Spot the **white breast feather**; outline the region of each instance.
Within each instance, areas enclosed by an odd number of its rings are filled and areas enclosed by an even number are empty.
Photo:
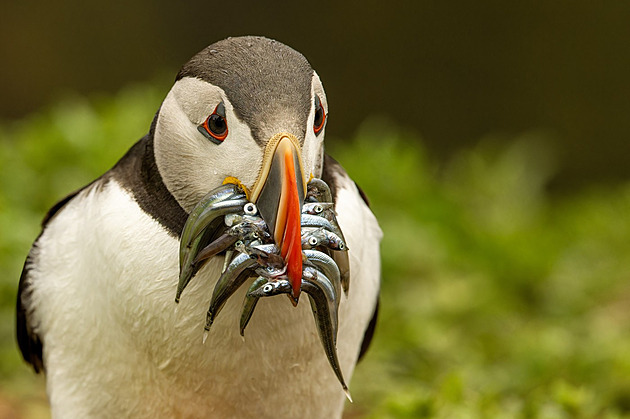
[[[114,417],[147,418],[167,417],[254,418],[340,418],[345,397],[321,347],[309,305],[305,297],[295,309],[284,296],[261,299],[242,340],[238,326],[246,285],[229,299],[213,326],[206,344],[201,344],[205,315],[223,258],[218,256],[203,268],[184,291],[179,306],[174,303],[178,272],[178,241],[138,207],[133,198],[113,180],[104,185],[97,184],[83,191],[52,219],[37,243],[30,279],[33,283],[34,324],[44,343],[44,359],[53,417],[109,418]],[[378,250],[381,232],[373,215],[361,200],[352,181],[344,176],[338,194],[338,219],[350,249],[351,281],[349,298],[341,299],[338,353],[346,381],[350,380],[364,331],[372,315],[379,286],[380,264]]]

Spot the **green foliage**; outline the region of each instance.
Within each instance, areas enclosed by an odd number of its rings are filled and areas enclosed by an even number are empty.
[[[630,319],[630,215],[630,184],[589,187],[575,194],[551,197],[544,189],[554,166],[543,134],[535,133],[505,142],[490,139],[440,165],[424,151],[416,137],[382,121],[370,121],[349,144],[329,139],[328,148],[366,192],[384,231],[381,314],[373,347],[356,372],[350,387],[356,403],[348,406],[348,417],[379,418],[613,418],[630,416],[630,339],[627,326]],[[13,339],[13,306],[21,266],[47,208],[63,196],[105,172],[147,129],[162,96],[151,90],[136,88],[91,103],[77,98],[19,122],[0,125],[0,229],[0,264],[3,274],[0,278],[0,395],[12,392],[15,383],[26,383],[41,392],[41,381],[30,381],[31,373],[21,362]]]
[[[371,418],[450,418],[454,417],[503,418],[621,417],[630,415],[630,339],[628,332],[630,292],[628,264],[630,260],[630,185],[590,187],[577,195],[551,198],[544,189],[553,165],[542,134],[527,135],[504,144],[489,139],[472,150],[459,152],[446,166],[437,168],[409,136],[382,122],[365,125],[351,146],[340,145],[332,150],[368,195],[384,230],[382,312],[372,352],[354,376],[352,390],[357,393],[355,409]]]

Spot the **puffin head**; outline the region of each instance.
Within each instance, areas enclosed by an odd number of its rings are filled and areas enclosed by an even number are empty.
[[[299,295],[302,272],[300,217],[307,183],[311,177],[320,177],[323,163],[323,141],[328,109],[326,97],[321,81],[304,56],[284,44],[262,37],[236,37],[214,43],[191,58],[181,69],[158,114],[154,136],[154,148],[156,164],[165,185],[184,210],[189,212],[206,193],[226,182],[238,183],[245,190],[249,201],[255,203],[284,258],[295,299]]]

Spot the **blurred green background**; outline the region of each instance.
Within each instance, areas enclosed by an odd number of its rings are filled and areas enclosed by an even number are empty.
[[[0,113],[0,401],[0,418],[44,418],[48,416],[43,381],[22,364],[14,339],[14,303],[20,269],[46,210],[61,197],[106,171],[146,131],[180,64],[207,44],[230,35],[262,34],[281,40],[304,53],[322,77],[331,105],[331,118],[327,130],[327,147],[366,191],[384,230],[382,309],[375,342],[350,383],[355,402],[347,407],[346,418],[630,418],[630,145],[630,47],[630,2],[432,2],[292,3],[241,1],[236,8],[225,3],[152,1],[87,3],[72,0],[56,3],[28,0],[3,3],[0,31],[1,83]]]

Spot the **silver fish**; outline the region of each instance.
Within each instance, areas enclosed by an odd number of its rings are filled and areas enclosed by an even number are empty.
[[[282,268],[284,265],[284,259],[280,256],[280,252],[275,244],[263,244],[258,240],[248,243],[247,242],[240,240],[235,243],[235,249],[242,253],[244,253],[257,260],[258,264],[265,267],[269,266],[277,268]]]
[[[231,199],[222,201],[206,207],[197,217],[189,217],[186,223],[192,225],[188,228],[185,227],[181,238],[180,253],[181,255],[182,248],[189,247],[191,242],[197,237],[202,234],[207,227],[221,216],[231,213],[242,211],[243,207],[248,201],[244,198],[240,198],[236,199]]]
[[[270,234],[266,231],[266,226],[263,228],[257,224],[249,221],[241,221],[241,223],[234,225],[228,229],[228,234],[243,240],[248,240],[259,239],[263,241],[270,241],[272,238]]]
[[[249,288],[244,300],[240,324],[240,332],[242,336],[260,298],[282,294],[292,295],[292,285],[286,274],[286,265],[263,220],[259,215],[255,204],[247,202],[242,190],[237,185],[223,185],[209,193],[191,212],[182,232],[180,246],[180,278],[176,300],[178,301],[182,291],[200,267],[211,257],[223,251],[226,255],[223,271],[214,288],[206,319],[204,342],[213,323],[227,301],[251,276],[258,275]],[[304,260],[301,289],[308,295],[319,336],[330,364],[348,398],[351,400],[339,363],[336,347],[338,328],[338,312],[341,290],[348,292],[349,259],[345,239],[337,221],[330,189],[323,180],[315,178],[308,183],[306,198],[302,208],[301,224],[302,230],[302,246]],[[200,249],[219,226],[219,221],[229,228],[224,233]]]
[[[273,296],[281,294],[289,294],[292,290],[291,282],[287,278],[277,279],[273,279],[263,278],[266,280],[264,282],[260,281],[254,289],[253,285],[248,292],[248,296],[260,298]]]
[[[302,247],[304,249],[311,249],[319,247],[324,247],[331,250],[343,251],[347,251],[348,249],[346,245],[340,237],[334,233],[323,228],[318,228],[316,229],[310,229],[304,230],[301,237]]]
[[[259,239],[249,241],[243,240],[238,240],[234,245],[234,249],[242,253],[246,254],[250,256],[252,255],[252,251],[250,250],[250,246],[259,245],[263,243],[258,240]]]
[[[192,259],[194,253],[188,252],[184,255],[184,259],[180,261],[180,271],[178,280],[178,284],[176,293],[175,302],[179,304],[180,297],[183,291],[193,277],[197,270]],[[193,249],[196,251],[202,238],[203,237],[198,237],[193,243]]]
[[[329,186],[322,180],[318,178],[313,178],[308,182],[307,187],[306,201],[309,202],[317,201],[318,202],[332,202],[332,195]]]
[[[343,239],[343,234],[339,234],[341,231],[336,217],[336,213],[334,209],[334,203],[328,202],[308,202],[303,205],[302,214],[306,214],[310,215],[319,216],[329,221],[336,230],[340,230],[336,233]]]
[[[175,300],[176,303],[179,303],[180,297],[183,291],[201,267],[205,264],[207,260],[197,260],[197,258],[201,244],[204,235],[200,235],[195,238],[183,255],[183,259],[180,259],[180,270]],[[221,243],[215,241],[208,246],[216,246],[221,245]]]
[[[268,279],[278,279],[286,277],[286,265],[283,264],[282,266],[270,265],[260,267],[255,270],[257,274],[264,277]]]
[[[346,244],[347,242],[337,220],[336,216],[333,211],[325,211],[320,215],[327,219],[337,230],[339,239],[342,240],[337,244],[338,249],[332,249],[339,251],[332,252],[332,256],[339,268],[341,276],[341,280],[346,296],[349,291],[349,283],[350,277],[349,273],[350,267],[348,249]],[[327,238],[334,242],[336,239],[332,237]],[[344,246],[340,246],[342,242]]]
[[[331,257],[324,253],[316,250],[303,250],[303,253],[307,260],[307,263],[311,264],[328,278],[334,287],[338,297],[341,293],[342,283],[339,269],[335,262]],[[339,303],[339,297],[337,300],[337,308]]]
[[[252,284],[248,290],[244,299],[242,313],[240,320],[240,332],[241,336],[244,336],[244,332],[246,327],[249,322],[257,304],[260,297],[252,296],[251,297],[250,292],[267,283],[268,279],[264,277],[259,276]]]
[[[280,251],[275,244],[268,244],[266,245],[253,245],[249,247],[250,256],[255,256],[260,266],[268,266],[276,268],[284,268],[284,259],[279,255]]]
[[[263,276],[259,276],[251,285],[245,297],[240,323],[240,330],[241,336],[244,336],[244,331],[252,315],[258,301],[262,297],[267,297],[282,294],[286,294],[290,295],[292,291],[292,287],[290,282],[287,278],[275,279],[267,278]]]
[[[208,208],[226,200],[230,200],[245,197],[244,193],[238,185],[232,184],[226,184],[214,189],[203,197],[190,213],[182,231],[180,241],[184,243],[184,246],[180,245],[180,270],[181,268],[181,262],[184,258],[182,251],[187,247],[185,246],[193,240],[191,230],[195,220],[197,220],[203,211]]]
[[[332,341],[336,344],[338,325],[338,314],[339,296],[331,282],[323,273],[315,268],[305,266],[302,279],[302,284],[306,283],[310,283],[318,287],[326,298],[330,320],[332,327],[334,340]]]
[[[229,265],[235,257],[235,253],[236,253],[234,249],[228,249],[225,254],[224,263],[222,268],[221,273],[224,273],[227,269]]]
[[[349,275],[350,270],[349,253],[346,251],[332,251],[332,257],[338,267],[340,273],[341,283],[343,288],[346,295],[348,295],[349,289],[350,273]]]
[[[253,273],[250,269],[257,264],[256,260],[251,258],[246,254],[240,254],[231,261],[226,270],[219,278],[214,288],[206,319],[205,331],[209,330],[214,320],[221,310],[227,300]]]
[[[202,267],[209,258],[225,250],[226,252],[224,264],[221,272],[224,273],[232,260],[234,252],[230,247],[240,239],[229,234],[225,233],[200,251],[198,249],[202,239],[202,235],[197,236],[191,243],[189,248],[184,248],[184,253],[181,252],[182,248],[180,246],[180,270],[179,281],[175,301],[179,302],[181,294],[197,271]]]
[[[330,364],[341,385],[347,397],[351,400],[348,388],[345,382],[338,360],[335,341],[335,331],[331,319],[330,306],[327,294],[317,281],[303,280],[301,290],[308,294],[312,310],[319,336]]]
[[[325,201],[332,204],[332,195],[327,184],[320,179],[312,179],[308,186],[307,200],[311,205],[324,204],[324,202],[317,201]],[[345,252],[333,252],[332,256],[339,267],[341,275],[341,281],[346,295],[349,290],[349,255]],[[330,222],[336,230],[335,232],[344,244],[347,242],[339,225],[335,213],[334,208],[330,208],[329,210],[325,210],[321,213],[311,215],[318,215],[324,218]]]
[[[324,228],[340,236],[340,231],[338,227],[335,226],[329,221],[323,217],[314,215],[306,214],[301,214],[301,227],[311,227]]]
[[[224,217],[224,221],[226,226],[231,227],[239,224],[245,222],[257,225],[258,226],[263,229],[267,229],[266,224],[263,219],[259,216],[248,215],[246,214],[235,213],[233,214],[229,214]]]
[[[192,278],[198,268],[193,262],[197,257],[204,231],[213,231],[217,229],[221,223],[219,217],[227,213],[241,210],[245,199],[237,199],[235,200],[225,200],[208,207],[201,213],[197,219],[188,218],[187,223],[192,222],[192,227],[186,230],[186,236],[182,235],[180,239],[180,278],[178,286],[178,295]]]
[[[250,277],[254,275],[253,271],[256,265],[259,265],[257,256],[253,257],[246,253],[241,253],[235,257],[222,274],[216,283],[211,300],[209,309],[207,314],[205,331],[208,331],[214,320],[229,297]],[[264,252],[271,253],[278,250],[274,244],[256,246],[257,250]]]
[[[198,252],[194,261],[195,264],[199,264],[204,261],[227,249],[233,245],[238,241],[238,237],[233,236],[227,233],[224,233],[211,243]]]
[[[308,202],[303,204],[302,209],[302,214],[317,215],[328,212],[333,210],[334,203],[325,202],[319,203],[321,202]]]

